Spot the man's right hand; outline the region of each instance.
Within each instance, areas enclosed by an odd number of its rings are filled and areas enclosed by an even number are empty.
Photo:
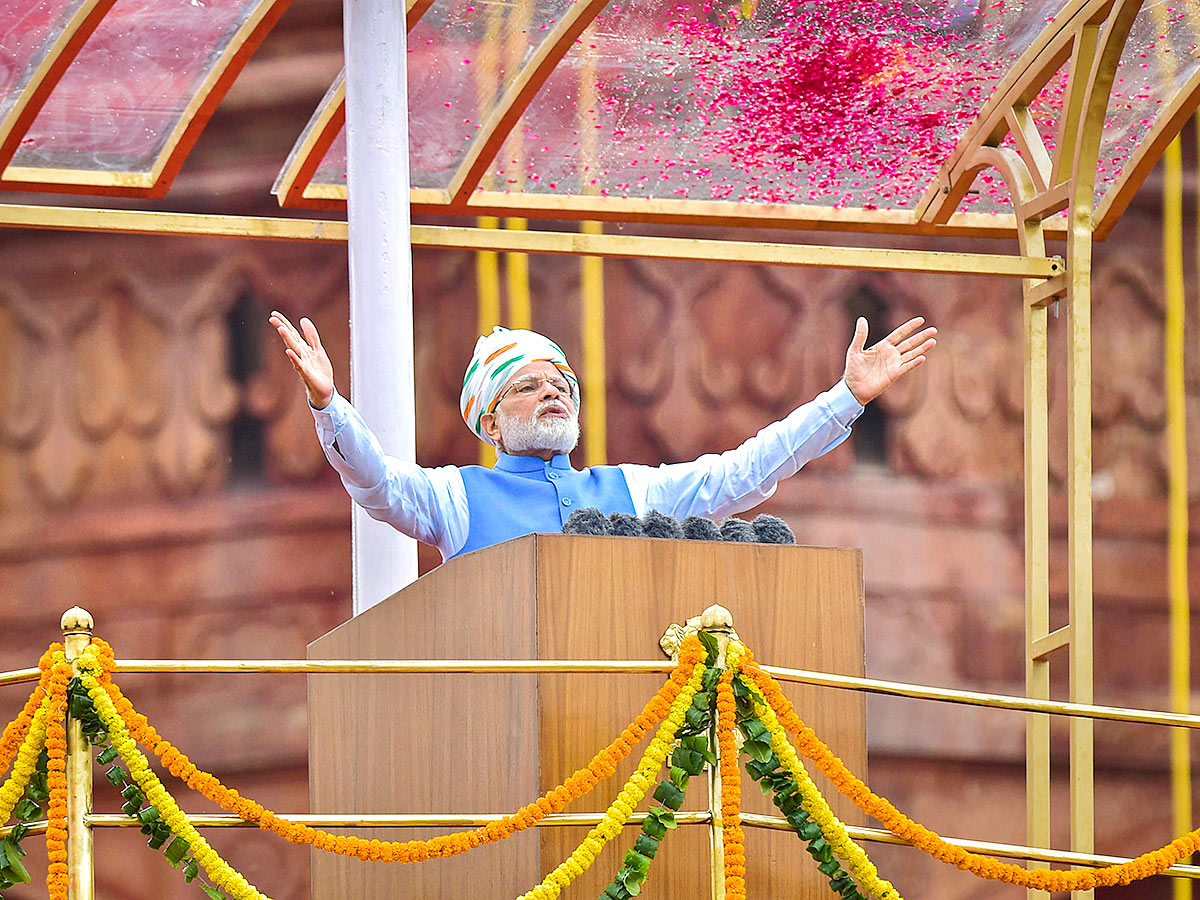
[[[335,389],[331,362],[321,343],[317,330],[311,320],[305,317],[300,320],[301,334],[282,313],[274,310],[268,320],[277,331],[285,344],[285,352],[302,381],[308,394],[309,401],[314,408],[322,409],[330,404]]]

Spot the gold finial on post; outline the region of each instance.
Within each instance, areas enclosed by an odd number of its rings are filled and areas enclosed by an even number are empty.
[[[90,613],[81,607],[75,606],[66,611],[63,615],[60,623],[64,636],[86,633],[89,637],[94,627],[94,621]],[[83,642],[85,647],[87,642]]]
[[[659,644],[665,655],[677,663],[679,650],[684,640],[702,630],[725,634],[735,640],[739,639],[732,627],[733,623],[732,615],[729,610],[717,603],[707,608],[701,615],[688,618],[684,625],[670,624],[660,639]],[[721,653],[723,662],[724,645],[722,644]]]
[[[733,619],[731,612],[720,604],[713,604],[704,610],[700,617],[699,625],[701,629],[713,631],[718,630],[732,631]]]
[[[66,758],[67,812],[68,896],[73,900],[94,900],[94,841],[89,819],[92,811],[92,749],[82,730],[82,723],[77,719],[68,716]],[[77,606],[65,611],[60,623],[64,634],[65,656],[72,665],[73,674],[78,675],[78,658],[91,641],[94,619],[88,611]]]

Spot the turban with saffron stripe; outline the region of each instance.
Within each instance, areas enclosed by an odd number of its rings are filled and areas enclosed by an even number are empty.
[[[571,389],[571,398],[577,409],[580,401],[578,378],[568,364],[561,348],[551,340],[535,332],[517,329],[509,330],[497,325],[491,334],[481,336],[476,343],[472,359],[466,371],[460,398],[460,410],[467,425],[481,440],[492,443],[481,428],[481,419],[484,414],[493,412],[504,386],[519,370],[530,363],[542,361],[549,362],[561,372]]]

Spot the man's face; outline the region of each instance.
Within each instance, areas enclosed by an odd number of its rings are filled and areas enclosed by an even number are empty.
[[[534,362],[517,371],[501,391],[494,415],[494,425],[498,432],[498,443],[503,451],[512,455],[535,455],[569,452],[576,446],[579,437],[578,414],[572,400],[570,386],[560,371],[548,362]]]

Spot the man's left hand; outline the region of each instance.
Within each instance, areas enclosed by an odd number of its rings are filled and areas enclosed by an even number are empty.
[[[865,350],[868,328],[867,319],[859,317],[857,321],[853,339],[847,351],[844,381],[860,404],[865,405],[878,396],[901,377],[924,362],[928,353],[935,347],[937,328],[931,327],[920,330],[925,321],[922,317],[916,317],[899,326],[884,339],[870,348]]]

